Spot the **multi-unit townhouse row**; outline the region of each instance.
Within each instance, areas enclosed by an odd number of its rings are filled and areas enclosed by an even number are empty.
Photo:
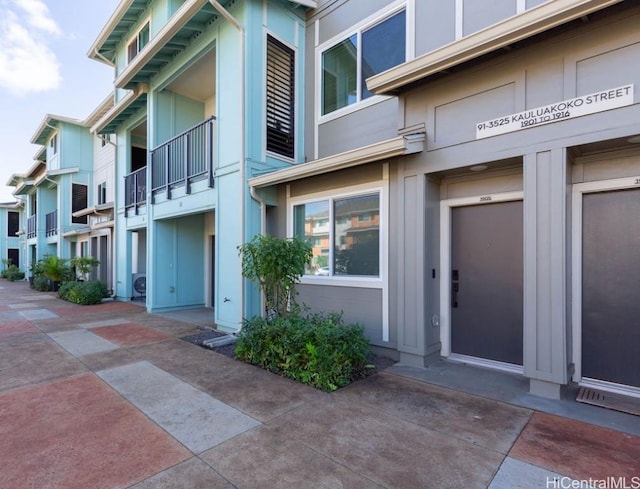
[[[570,381],[640,397],[640,158],[640,4],[627,0],[122,0],[88,51],[91,58],[114,67],[114,93],[83,122],[48,115],[31,141],[43,147],[30,170],[10,180],[25,203],[25,256],[91,254],[102,260],[99,274],[123,300],[144,296],[149,312],[208,305],[219,327],[232,332],[261,309],[258,291],[241,277],[237,246],[258,233],[303,237],[312,244],[314,257],[299,287],[300,300],[314,309],[343,311],[346,320],[362,323],[374,347],[408,365],[423,366],[441,357],[524,376],[534,394],[556,398]]]

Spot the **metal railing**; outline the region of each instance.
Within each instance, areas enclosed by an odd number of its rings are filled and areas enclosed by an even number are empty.
[[[47,237],[57,235],[58,233],[57,228],[58,218],[58,214],[57,209],[45,215],[45,220],[46,224],[45,229],[46,235]]]
[[[36,236],[37,222],[37,216],[38,215],[34,214],[33,215],[28,217],[27,220],[27,238],[35,238]]]
[[[186,195],[191,191],[190,185],[194,178],[204,176],[208,178],[209,187],[213,187],[214,158],[213,154],[215,117],[210,117],[164,143],[151,151],[151,177],[152,193],[163,189],[166,193],[167,198],[171,198],[171,187],[184,184]]]
[[[125,208],[135,208],[135,213],[137,214],[139,205],[146,202],[146,189],[147,167],[145,166],[125,176]]]

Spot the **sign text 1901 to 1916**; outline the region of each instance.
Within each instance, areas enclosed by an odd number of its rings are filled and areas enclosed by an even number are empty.
[[[537,108],[481,122],[476,125],[476,139],[480,139],[507,133],[541,125],[591,114],[625,106],[633,104],[634,96],[632,83],[631,84],[582,96]]]

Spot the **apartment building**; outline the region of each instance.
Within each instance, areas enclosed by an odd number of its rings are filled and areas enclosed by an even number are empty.
[[[34,157],[35,163],[23,174],[13,174],[7,184],[15,187],[14,196],[25,200],[26,228],[23,235],[26,240],[26,258],[29,264],[40,259],[47,254],[68,258],[72,256],[72,241],[64,238],[73,235],[88,222],[86,216],[73,216],[74,213],[87,207],[90,180],[93,162],[92,137],[82,121],[61,116],[46,114],[31,140],[31,144],[38,144],[40,148]]]
[[[22,245],[20,238],[20,233],[23,226],[24,215],[23,204],[21,200],[12,202],[0,203],[0,256],[4,260],[11,260],[10,263],[25,271],[25,250]]]
[[[172,0],[122,0],[87,53],[90,57],[114,67],[114,106],[94,123],[90,130],[100,135],[117,134],[115,204],[116,296],[145,300],[149,312],[206,305],[214,308],[218,326],[234,332],[245,318],[261,310],[258,290],[242,278],[237,247],[260,231],[260,204],[251,194],[246,182],[253,175],[304,161],[302,143],[296,138],[303,133],[304,107],[305,17],[309,5],[316,2]]]
[[[343,311],[345,319],[362,323],[373,344],[406,364],[422,366],[440,358],[511,372],[528,379],[531,393],[556,398],[570,381],[640,397],[639,315],[640,265],[640,63],[640,7],[637,2],[612,0],[498,0],[416,1],[321,0],[306,16],[304,138],[305,163],[250,178],[249,185],[265,201],[265,228],[278,236],[301,236],[314,241],[314,265],[299,287],[300,301],[318,309]],[[368,231],[359,240],[358,208]],[[346,253],[370,259],[345,264]],[[320,222],[326,232],[319,238]]]

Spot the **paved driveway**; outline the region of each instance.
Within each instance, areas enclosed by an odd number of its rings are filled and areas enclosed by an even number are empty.
[[[74,306],[49,294],[31,291],[26,284],[0,281],[0,489],[45,488],[341,488],[492,488],[569,487],[570,479],[625,477],[629,485],[640,476],[640,437],[467,394],[384,372],[331,394],[314,390],[178,339],[195,331],[195,325],[149,314],[137,305],[115,302],[94,306]]]

